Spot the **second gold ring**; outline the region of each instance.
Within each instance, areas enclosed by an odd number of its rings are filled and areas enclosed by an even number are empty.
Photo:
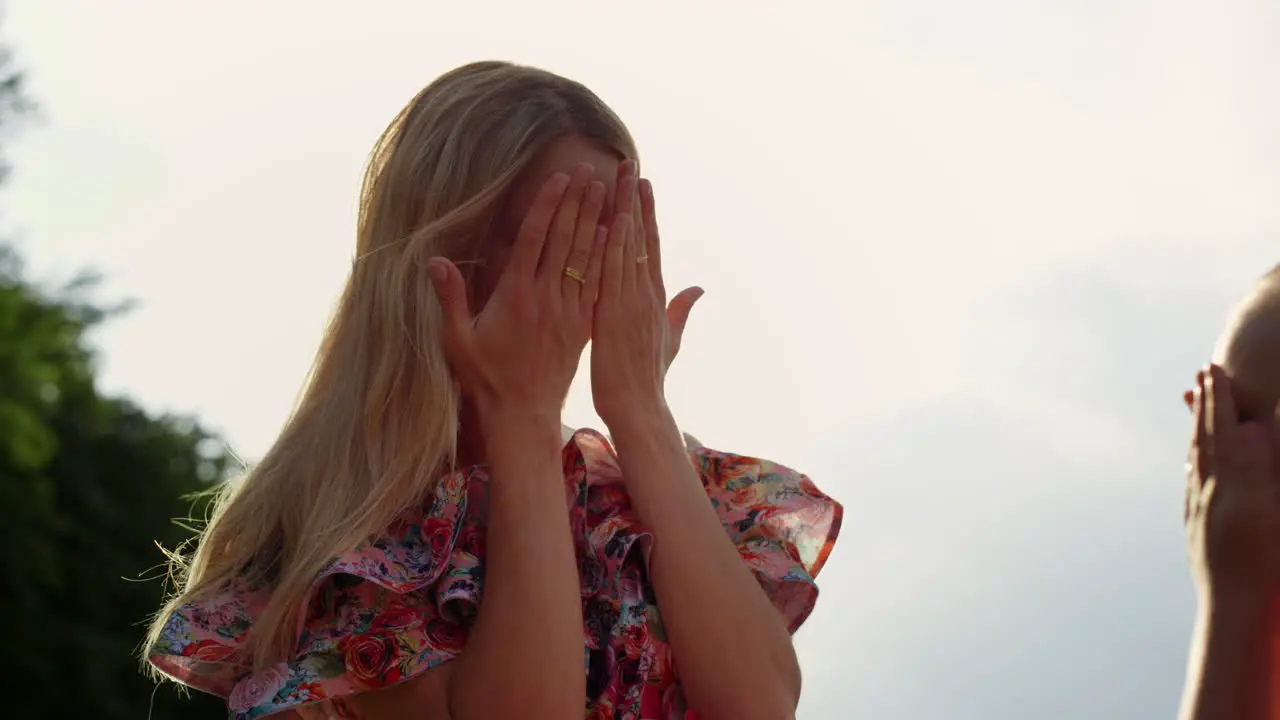
[[[563,271],[565,275],[581,284],[585,284],[585,277],[579,270],[566,266]]]

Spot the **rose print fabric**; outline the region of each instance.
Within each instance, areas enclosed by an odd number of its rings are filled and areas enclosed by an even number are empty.
[[[239,662],[238,649],[266,600],[264,593],[238,589],[186,604],[172,614],[148,660],[180,683],[227,698],[232,719],[249,720],[266,716],[352,717],[342,698],[404,681],[461,655],[483,595],[488,479],[482,466],[443,476],[428,504],[407,511],[381,535],[332,560],[315,580],[292,659],[255,672]],[[584,669],[587,679],[586,718],[685,719],[687,712],[647,570],[651,536],[633,513],[613,451],[605,437],[584,429],[574,434],[564,449],[566,487],[579,570],[583,614]],[[792,632],[809,616],[818,593],[814,580],[829,555],[841,526],[842,508],[799,473],[767,461],[713,451],[691,443],[690,456],[725,529]]]

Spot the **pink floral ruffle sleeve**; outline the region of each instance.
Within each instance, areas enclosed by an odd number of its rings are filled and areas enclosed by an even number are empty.
[[[332,560],[315,580],[298,630],[295,654],[274,666],[254,671],[240,661],[240,647],[267,599],[264,592],[240,588],[182,606],[170,616],[148,660],[178,682],[226,698],[233,719],[244,720],[322,707],[344,716],[343,698],[402,682],[458,657],[463,652],[483,594],[488,482],[483,466],[444,476],[425,505],[408,510],[382,534]],[[686,710],[646,566],[651,537],[632,511],[612,449],[604,436],[585,430],[576,432],[564,450],[566,490],[578,564],[584,621],[585,713],[590,718],[634,717],[638,720],[683,720]],[[690,454],[707,494],[740,552],[792,632],[809,616],[818,595],[814,579],[829,555],[840,528],[843,509],[801,474],[767,461],[714,451],[692,444]]]
[[[790,632],[795,633],[813,610],[819,592],[814,580],[825,564],[837,539],[843,515],[842,507],[818,490],[808,477],[788,468],[766,460],[720,452],[702,447],[690,436],[691,453],[709,498],[727,532],[765,591],[786,622]]]

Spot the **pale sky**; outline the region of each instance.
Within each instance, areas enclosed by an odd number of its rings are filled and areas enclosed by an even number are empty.
[[[476,59],[506,59],[558,71],[592,86],[632,127],[657,193],[669,286],[705,286],[668,391],[681,425],[712,447],[771,458],[804,471],[848,508],[842,539],[821,579],[822,600],[796,639],[806,680],[800,719],[1097,720],[1171,717],[1178,702],[1193,604],[1179,525],[1186,418],[1178,395],[1207,354],[1228,304],[1280,257],[1280,6],[1271,0],[1129,0],[774,2],[317,3],[298,0],[19,0],[9,5],[4,29],[50,121],[15,147],[17,170],[2,205],[40,276],[58,278],[87,265],[107,274],[104,299],[137,298],[141,307],[99,333],[104,386],[156,410],[196,414],[251,459],[270,446],[295,397],[352,258],[355,199],[364,155],[399,107],[440,72]],[[569,402],[570,424],[596,424],[585,381]]]

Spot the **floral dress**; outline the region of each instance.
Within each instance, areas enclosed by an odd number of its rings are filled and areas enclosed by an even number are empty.
[[[351,717],[342,698],[406,681],[461,655],[483,596],[488,483],[483,465],[443,476],[429,501],[407,511],[380,535],[334,559],[316,576],[299,629],[295,655],[286,661],[255,671],[237,661],[239,647],[266,601],[264,591],[233,590],[182,605],[170,616],[148,660],[178,682],[225,698],[234,720],[276,717]],[[612,446],[592,430],[579,430],[568,439],[563,456],[584,618],[585,717],[594,719],[685,720],[694,716],[686,707],[647,569],[651,537],[632,511]],[[842,508],[799,473],[768,461],[713,451],[690,439],[690,456],[725,529],[792,633],[812,611],[818,592],[813,580],[829,555],[841,526]]]

